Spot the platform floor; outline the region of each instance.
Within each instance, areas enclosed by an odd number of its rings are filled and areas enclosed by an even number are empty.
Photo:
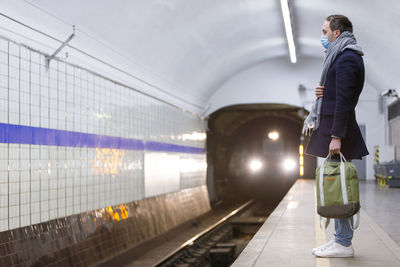
[[[377,221],[384,221],[384,214],[376,206],[384,203],[373,200],[387,201],[388,199],[380,195],[381,189],[376,189],[377,185],[368,183],[361,184],[361,204],[367,207],[361,209],[361,221],[360,226],[354,234],[353,243],[355,254],[354,258],[318,258],[311,254],[311,248],[325,243],[333,237],[333,222],[328,228],[326,232],[319,228],[319,218],[316,212],[315,195],[315,180],[299,179],[293,186],[265,223],[259,230],[232,266],[240,267],[263,266],[283,267],[288,266],[305,267],[316,266],[347,267],[351,266],[368,267],[384,266],[389,267],[400,267],[400,248],[392,238],[377,224],[373,218],[377,217]],[[392,223],[400,221],[400,215],[391,212],[386,215],[386,226],[389,231]],[[393,189],[392,198],[400,198],[400,189]]]
[[[375,182],[370,180],[369,182],[360,182],[360,193],[361,203],[363,208],[370,217],[396,242],[399,247],[400,245],[400,188],[390,188],[386,186],[382,187],[375,184]]]

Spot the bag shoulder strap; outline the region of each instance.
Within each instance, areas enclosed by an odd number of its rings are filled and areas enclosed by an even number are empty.
[[[350,227],[353,231],[359,228],[360,220],[360,210],[356,213],[358,214],[353,215],[353,222],[354,220],[354,216],[356,216],[357,215],[355,224],[353,227],[353,223],[352,225],[351,221],[349,217],[348,220]]]
[[[325,206],[324,192],[323,181],[324,176],[323,175],[324,173],[325,161],[320,168],[319,179],[319,185],[320,201],[320,206]]]
[[[320,216],[320,228],[324,230],[326,230],[330,223],[330,219],[328,216],[326,219],[325,224],[323,229],[322,222],[322,216]]]
[[[341,160],[340,167],[341,186],[343,200],[343,204],[345,205],[348,204],[348,197],[346,183],[345,163]]]

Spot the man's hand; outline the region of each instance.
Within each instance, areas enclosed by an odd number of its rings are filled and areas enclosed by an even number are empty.
[[[325,87],[323,86],[317,86],[315,92],[317,98],[322,98],[323,96]]]
[[[331,155],[338,154],[340,153],[341,145],[341,139],[336,137],[333,137],[330,143],[329,148],[329,154]]]

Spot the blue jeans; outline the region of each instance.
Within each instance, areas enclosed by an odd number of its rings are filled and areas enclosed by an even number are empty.
[[[351,245],[352,244],[353,232],[355,232],[351,229],[348,218],[344,219],[335,219],[335,232],[334,236],[335,238],[335,242],[347,247]],[[353,226],[353,217],[352,218],[351,216],[350,221]]]

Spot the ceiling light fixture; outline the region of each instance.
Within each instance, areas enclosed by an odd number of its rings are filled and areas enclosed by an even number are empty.
[[[295,46],[293,36],[291,21],[290,16],[288,0],[281,0],[281,5],[285,28],[289,51],[290,55],[290,59],[292,63],[296,63],[297,62]]]

